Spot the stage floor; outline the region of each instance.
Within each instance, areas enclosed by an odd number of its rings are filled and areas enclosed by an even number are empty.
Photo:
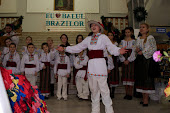
[[[170,113],[170,101],[167,105],[167,103],[162,104],[156,101],[150,101],[149,105],[148,107],[144,107],[138,103],[142,100],[141,99],[133,97],[133,99],[131,100],[123,100],[124,94],[115,94],[115,98],[111,100],[113,100],[113,106],[115,113]],[[57,97],[52,97],[47,100],[45,100],[47,104],[48,111],[50,111],[50,113],[91,113],[91,101],[82,101],[77,98],[76,95],[69,95],[67,101],[61,100],[57,100]],[[104,110],[104,106],[101,101],[101,113],[105,113]]]

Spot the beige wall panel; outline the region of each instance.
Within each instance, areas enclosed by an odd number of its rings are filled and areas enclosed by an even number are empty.
[[[1,0],[0,11],[0,13],[16,13],[17,11],[17,5],[16,0]]]
[[[109,0],[108,4],[109,2],[109,8],[108,6],[109,13],[119,13],[122,14],[120,13],[127,14],[128,13],[127,2],[126,0]]]

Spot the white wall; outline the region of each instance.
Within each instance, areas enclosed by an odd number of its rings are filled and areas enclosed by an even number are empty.
[[[5,16],[24,16],[23,23],[22,28],[23,26],[23,32],[45,32],[45,14],[43,13],[39,13],[33,12],[35,13],[29,12],[27,12],[27,0],[16,0],[17,6],[17,13],[13,14],[12,13],[4,14],[0,13],[1,18],[2,17]],[[100,17],[104,15],[106,17],[124,17],[127,15],[124,13],[120,14],[116,13],[109,13],[108,8],[110,7],[109,2],[109,0],[99,0],[99,8],[99,13],[96,12],[96,13],[93,12],[89,13],[92,10],[85,10],[89,12],[86,14],[86,22],[90,20],[92,20],[101,21]],[[95,5],[92,1],[94,0],[88,0],[89,3],[87,4],[82,4],[78,6],[77,7],[78,8],[82,8],[82,10],[86,6],[91,5],[89,6],[97,5],[98,3],[96,4]],[[42,11],[41,7],[45,4],[38,3],[40,4],[33,7],[35,8],[36,7],[38,8],[39,6]],[[86,1],[84,0],[75,0],[75,8],[76,6],[76,4],[80,3],[80,1]],[[49,4],[53,1],[49,0],[46,0]],[[89,31],[88,27],[86,26],[87,27],[87,31]],[[48,10],[50,10],[51,7],[50,6]],[[36,1],[37,3],[37,0],[33,0]],[[79,6],[84,5],[81,7]],[[44,1],[46,1],[45,0],[41,0]],[[117,8],[119,8],[118,6]]]
[[[123,14],[121,13],[126,14],[128,13],[127,2],[126,0],[109,0],[108,4],[109,8],[108,9],[109,13],[120,13]]]
[[[146,21],[151,25],[160,26],[170,26],[170,13],[169,15],[170,11],[170,5],[169,7],[170,3],[170,0],[155,0],[152,4],[152,5],[148,12],[148,16]]]
[[[17,7],[16,0],[1,0],[0,11],[0,13],[16,13],[17,11]]]
[[[54,0],[27,0],[27,12],[49,12],[54,10]],[[77,12],[92,13],[99,13],[99,0],[74,0],[74,11]],[[41,2],[41,6],[40,4],[41,7],[38,7]]]

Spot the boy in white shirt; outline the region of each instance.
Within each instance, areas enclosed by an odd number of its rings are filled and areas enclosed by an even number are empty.
[[[27,47],[28,53],[24,54],[23,58],[22,56],[21,65],[21,75],[24,75],[24,73],[26,77],[31,84],[32,85],[34,85],[35,87],[37,79],[37,74],[39,71],[39,64],[40,66],[39,61],[38,55],[34,53],[34,45],[31,43],[27,45]]]
[[[58,77],[58,82],[57,95],[59,101],[61,98],[64,98],[64,100],[67,100],[67,79],[70,75],[70,68],[71,68],[70,64],[70,60],[68,56],[66,55],[64,51],[63,51],[59,53],[59,57],[55,60],[54,69],[54,73],[56,76],[57,79]],[[64,47],[66,46],[63,45],[59,45]],[[62,93],[61,91],[62,89]]]
[[[4,68],[6,68],[8,70],[12,70],[12,73],[15,74],[20,74],[20,57],[18,53],[16,51],[16,44],[15,43],[11,43],[9,46],[9,50],[10,52],[6,54],[3,60],[3,64]]]
[[[76,69],[75,71],[76,75],[76,85],[78,93],[78,97],[81,99],[88,99],[89,94],[89,90],[87,76],[87,67],[88,59],[87,55],[84,54],[84,51],[82,51],[82,53],[81,51],[77,57],[76,57],[74,61],[74,65]]]

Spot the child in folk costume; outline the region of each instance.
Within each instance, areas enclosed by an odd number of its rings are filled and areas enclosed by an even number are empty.
[[[61,44],[67,47],[67,46],[71,46],[70,45],[68,41],[69,40],[67,35],[65,34],[63,34],[60,36]],[[70,66],[72,67],[74,62],[73,59],[73,55],[67,52],[64,53],[69,57],[70,61]],[[68,91],[69,87],[69,84],[71,80],[71,72],[70,75],[68,79],[67,78],[68,82],[67,86],[68,84],[67,89],[67,93],[69,93],[69,89]]]
[[[88,99],[89,94],[89,90],[87,76],[87,67],[88,59],[87,55],[84,55],[84,51],[80,52],[78,56],[75,58],[74,62],[74,66],[76,70],[75,69],[76,79],[76,85],[78,93],[78,97],[81,99]]]
[[[107,63],[106,61],[108,72],[108,73],[112,72],[110,71],[114,69],[114,65],[113,61],[112,56],[108,54],[108,56],[106,58]]]
[[[57,96],[59,101],[61,98],[64,98],[64,100],[67,100],[67,78],[69,78],[70,74],[70,67],[71,69],[70,64],[70,60],[68,56],[66,55],[64,51],[60,52],[59,51],[59,56],[55,61],[54,69],[54,73],[56,76],[57,79],[58,77],[58,81]],[[63,45],[59,45],[64,47],[66,46]]]
[[[84,39],[83,35],[79,34],[78,36],[77,34],[76,40],[76,44],[81,43]],[[84,50],[83,53],[83,55],[87,55],[87,50]],[[75,55],[77,58],[78,55],[79,54]],[[74,56],[74,58],[75,58],[75,57]]]
[[[4,46],[1,54],[1,58],[3,62],[3,60],[5,55],[9,53],[9,46],[12,42],[13,41],[9,38],[6,38],[4,42],[6,46],[5,47]]]
[[[135,56],[135,40],[132,38],[133,34],[133,29],[132,29],[128,27],[126,28],[125,29],[125,35],[124,40],[122,40],[119,46],[121,47],[121,48],[126,46],[126,49],[129,51],[125,54],[124,55],[120,55],[120,58],[119,56],[121,62],[123,63],[122,66],[122,77],[123,85],[125,85],[125,88],[126,94],[124,98],[124,99],[131,100],[132,100],[133,89],[134,83],[134,61],[136,57]]]
[[[60,36],[61,44],[67,47],[67,46],[71,46],[70,45],[68,41],[68,36],[65,34],[63,34]],[[70,57],[70,53],[66,52],[65,54],[68,54],[66,55]]]
[[[151,64],[152,60],[154,62],[152,57],[154,52],[157,50],[156,43],[156,42],[153,36],[152,35],[148,35],[149,31],[149,25],[145,23],[144,23],[140,25],[140,32],[142,36],[138,37],[136,43],[136,51],[137,55],[135,63],[135,67],[136,81],[136,91],[142,93],[143,97],[143,99],[140,103],[141,105],[142,103],[144,107],[147,107],[148,105],[149,94],[155,93],[154,80],[152,73],[153,74],[155,75],[158,70],[152,70],[151,68],[155,66]]]
[[[27,44],[32,43],[32,37],[31,36],[27,36],[26,39],[26,45],[29,45]],[[28,54],[27,46],[23,46],[21,52],[22,50],[22,55],[26,54],[27,52]]]
[[[76,44],[81,43],[84,39],[83,35],[77,35],[76,40]],[[76,75],[75,71],[75,67],[73,65],[73,84],[76,85],[75,81]],[[72,54],[73,58],[73,62],[75,59],[78,55],[78,53],[74,54]],[[83,55],[87,55],[87,51],[82,52],[85,54]]]
[[[87,48],[89,49],[88,55],[90,60],[89,59],[88,66],[88,75],[89,85],[91,92],[92,108],[92,112],[90,113],[99,113],[100,111],[100,95],[101,93],[103,103],[105,106],[105,112],[108,113],[114,113],[112,105],[112,101],[110,97],[110,93],[107,82],[107,75],[108,75],[106,63],[104,56],[105,56],[104,53],[107,53],[107,50],[112,54],[114,54],[116,57],[117,55],[126,53],[125,47],[121,49],[112,44],[108,37],[106,35],[102,34],[101,34],[104,30],[104,29],[101,24],[95,21],[92,20],[88,22],[88,24],[91,29],[93,33],[93,35],[86,38],[80,43],[74,46],[69,46],[65,48],[61,47],[58,47],[59,52],[60,51],[64,51],[72,53],[78,53]]]
[[[116,40],[115,33],[110,31],[110,32],[107,33],[108,38],[109,38],[114,45],[118,46],[118,44]]]
[[[107,61],[108,75],[108,80],[107,80],[110,91],[110,97],[113,98],[115,97],[113,97],[114,95],[113,86],[111,84],[111,80],[113,79],[111,79],[113,75],[112,72],[113,68],[114,70],[114,65],[112,55],[111,56],[108,52],[108,56],[105,58],[107,58],[106,62]],[[112,93],[113,93],[113,94],[112,95]]]
[[[115,86],[116,88],[119,84],[119,65],[118,56],[116,56],[112,55],[113,65],[114,63],[114,70],[113,68],[109,74],[108,78],[108,82],[110,86],[110,94],[111,98],[114,98]],[[118,45],[118,44],[114,35],[114,32],[108,32],[108,34],[107,34],[109,39],[111,40],[112,44],[116,45],[117,47]]]
[[[12,70],[12,73],[15,74],[20,74],[20,57],[18,53],[16,51],[16,44],[15,43],[11,43],[9,46],[9,51],[11,51],[7,54],[5,56],[3,60],[3,64],[4,68],[6,68],[8,70]]]
[[[51,62],[54,56],[49,52],[49,48],[47,43],[43,43],[41,46],[41,47],[43,50],[42,54],[41,52],[40,63],[40,88],[39,88],[41,92],[45,97],[46,98],[48,99],[48,97],[50,93],[50,89],[51,73]]]
[[[36,84],[37,78],[37,74],[39,71],[39,59],[37,54],[35,54],[34,49],[34,45],[31,43],[30,42],[27,46],[28,53],[24,54],[23,58],[22,56],[21,65],[21,74],[26,76],[26,77],[31,84],[35,86]]]
[[[26,46],[23,46],[21,50],[22,54],[23,55],[28,53],[27,46],[29,43],[33,43],[32,38],[31,36],[27,36],[26,39]],[[34,51],[37,55],[38,53],[39,59],[42,51],[41,49],[37,49],[34,45]]]
[[[13,25],[11,24],[6,24],[5,30],[6,32],[7,33],[2,36],[8,36],[12,41],[12,42],[16,44],[16,46],[17,46],[19,42],[19,38],[15,32],[13,30]]]
[[[50,65],[51,77],[50,86],[50,90],[51,96],[54,96],[54,85],[55,81],[54,68],[55,58],[57,58],[59,54],[58,52],[54,47],[53,43],[53,39],[50,37],[48,37],[47,40],[48,45],[50,52],[52,55],[53,56],[51,60],[51,65],[50,63],[51,67]]]

